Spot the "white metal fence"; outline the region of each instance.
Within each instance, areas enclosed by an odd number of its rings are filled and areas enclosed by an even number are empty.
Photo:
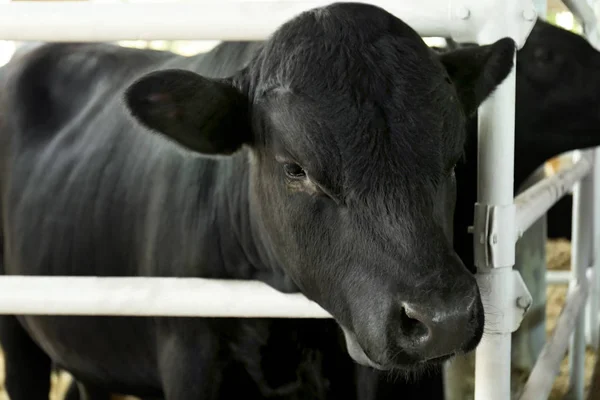
[[[478,192],[473,231],[477,275],[486,307],[493,307],[486,333],[476,351],[475,400],[506,400],[510,398],[511,333],[517,329],[532,299],[518,272],[512,269],[515,262],[515,244],[519,237],[565,193],[574,186],[572,271],[568,298],[554,333],[543,349],[520,398],[524,400],[547,398],[571,338],[570,348],[571,386],[574,399],[583,400],[585,333],[587,327],[589,342],[594,345],[598,342],[600,274],[596,273],[600,254],[600,200],[600,173],[600,150],[586,150],[576,164],[551,178],[539,182],[514,199],[513,189],[515,96],[515,70],[481,107],[479,113]],[[301,295],[282,294],[259,282],[172,278],[116,278],[1,276],[0,281],[0,314],[25,314],[248,317],[326,318],[330,317],[320,306]],[[137,39],[188,40],[205,40],[263,39],[284,22],[304,10],[327,4],[332,1],[262,1],[243,2],[214,0],[209,2],[101,4],[81,2],[24,2],[0,4],[0,39],[23,41],[84,41],[93,42]],[[366,1],[383,7],[404,20],[423,36],[449,37],[458,42],[490,43],[510,35],[521,48],[535,23],[536,11],[532,0],[394,0]],[[595,15],[586,0],[564,0],[565,4],[579,17],[592,44],[599,46]],[[550,283],[561,277],[551,276]]]

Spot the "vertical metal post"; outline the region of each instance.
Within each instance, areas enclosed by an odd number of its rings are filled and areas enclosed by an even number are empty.
[[[600,154],[598,148],[589,152],[593,155],[594,162],[589,181],[593,188],[590,191],[589,196],[593,196],[590,200],[593,204],[590,209],[592,215],[587,218],[593,221],[593,225],[591,233],[592,238],[590,260],[588,267],[592,268],[592,276],[593,280],[590,284],[590,288],[585,311],[585,332],[586,344],[592,346],[594,350],[598,350],[600,345],[600,278],[598,274],[600,270],[600,230],[600,167],[598,164],[600,161]],[[583,25],[588,40],[596,49],[600,49],[600,44],[598,34],[598,29],[596,7],[587,9],[592,10],[596,18],[588,20],[587,24],[582,18],[578,18]],[[594,21],[591,25],[589,21]],[[589,1],[587,5],[591,5]]]
[[[593,272],[592,276],[590,300],[587,312],[587,324],[590,328],[589,340],[588,342],[597,352],[600,348],[600,148],[594,148],[594,163],[591,178],[593,182],[593,241],[592,246],[593,250],[592,263]]]
[[[531,372],[546,342],[546,310],[547,300],[546,291],[547,287],[546,272],[547,213],[543,215],[526,230],[516,244],[515,270],[519,271],[532,297],[532,303],[519,328],[512,336],[512,356],[513,378],[517,380],[513,385],[513,390],[519,391],[526,378]],[[545,178],[544,166],[540,166],[518,189],[520,193]]]
[[[592,259],[592,266],[593,270],[590,294],[588,300],[586,312],[586,324],[587,328],[586,337],[588,345],[591,345],[595,351],[600,350],[600,147],[593,149],[594,159],[594,163],[591,174],[591,179],[593,183],[593,239],[592,246],[593,250]],[[595,49],[600,50],[600,39],[598,29],[598,20],[600,7],[600,2],[596,1],[593,5],[593,9],[596,22],[592,28],[588,30],[588,39],[590,43]]]
[[[513,199],[515,103],[516,74],[514,69],[492,96],[480,107],[479,115],[478,168],[478,206],[502,212],[501,218],[497,218],[496,222],[503,224],[488,238],[490,218],[476,214],[474,242],[476,254],[487,253],[490,245],[497,247],[491,252],[501,258],[488,263],[476,256],[478,270],[477,277],[486,310],[486,332],[476,351],[475,383],[475,400],[510,400],[512,314],[515,301],[512,269],[515,257],[515,211]]]
[[[486,314],[485,333],[476,351],[475,372],[475,400],[511,400],[511,335],[520,322],[517,312],[517,294],[531,298],[518,272],[511,269],[515,263],[516,237],[516,211],[514,201],[514,172],[516,51],[513,55],[514,67],[504,81],[479,109],[478,130],[478,182],[474,224],[474,252],[477,272],[476,276]],[[526,1],[506,1],[496,3],[495,16],[497,22],[489,25],[480,33],[478,43],[483,44],[493,42],[504,36],[519,37],[525,29],[532,29],[536,11],[532,8],[524,8]]]
[[[600,237],[600,233],[598,229],[600,225],[600,212],[599,191],[600,167],[598,164],[598,149],[588,151],[593,155],[594,164],[589,176],[589,185],[592,187],[588,189],[589,202],[591,203],[588,207],[591,215],[587,215],[587,220],[591,221],[592,225],[588,231],[592,239],[589,248],[590,253],[588,267],[592,268],[592,280],[590,284],[589,292],[585,312],[585,334],[586,344],[597,350],[598,346],[599,323],[598,319],[600,296],[600,287],[598,283],[597,270],[598,258],[600,250],[598,248]]]
[[[516,385],[513,383],[513,389],[519,390],[522,378],[529,375],[546,341],[546,270],[547,214],[544,214],[525,232],[516,244],[516,255],[514,269],[519,271],[532,297],[532,304],[520,327],[512,336],[512,360],[513,374],[518,373]],[[523,191],[545,177],[543,164],[532,174],[528,178],[517,190]],[[538,16],[545,19],[547,12],[547,0],[534,0],[533,3],[536,9]]]
[[[591,261],[587,266],[592,268],[592,274],[593,280],[590,285],[588,298],[586,303],[585,318],[585,335],[586,343],[597,350],[600,345],[600,317],[598,313],[600,308],[600,277],[598,277],[600,258],[600,204],[596,204],[600,199],[600,170],[597,164],[600,160],[600,154],[597,149],[589,152],[593,157],[594,162],[589,181],[593,188],[585,191],[586,196],[590,196],[589,201],[594,204],[585,210],[586,214],[580,217],[593,221],[593,227],[589,234],[593,239],[591,246],[589,257]],[[563,0],[564,4],[571,10],[583,27],[585,36],[593,47],[600,51],[600,38],[598,28],[598,9],[599,1],[589,1]],[[575,209],[573,209],[573,219],[576,218]],[[572,245],[577,243],[572,240]],[[575,231],[575,224],[572,229]]]
[[[537,11],[539,17],[545,19],[547,15],[547,0],[533,0],[534,5]]]
[[[592,178],[589,174],[574,186],[573,199],[573,219],[571,272],[572,276],[569,286],[570,291],[577,286],[587,286],[586,270],[590,263],[592,227],[591,215],[593,210],[593,193]],[[586,344],[585,337],[585,315],[582,311],[577,318],[571,341],[569,355],[570,379],[569,398],[575,400],[584,400],[584,385],[585,353]],[[581,155],[578,151],[576,156]]]

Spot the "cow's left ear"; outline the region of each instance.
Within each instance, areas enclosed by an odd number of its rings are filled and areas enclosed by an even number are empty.
[[[460,100],[467,116],[471,117],[482,103],[508,75],[514,66],[515,42],[510,38],[503,38],[492,44],[465,48],[448,52],[440,55],[440,59],[456,88]]]
[[[248,103],[246,97],[230,84],[231,80],[226,79],[220,80],[207,78],[190,71],[170,69],[147,74],[135,82],[126,90],[125,101],[133,116],[145,126],[164,135],[190,149],[205,154],[230,154],[251,141],[251,131],[248,120]]]

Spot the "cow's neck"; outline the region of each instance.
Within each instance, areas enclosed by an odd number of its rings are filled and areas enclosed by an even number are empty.
[[[211,248],[202,245],[203,251],[194,257],[201,275],[207,277],[223,277],[237,279],[259,279],[284,292],[295,292],[299,290],[284,273],[274,255],[270,250],[250,206],[248,156],[247,150],[243,150],[231,157],[223,158],[218,161],[205,161],[212,171],[209,186],[200,187],[196,204],[182,204],[182,209],[210,209],[209,222],[199,217],[197,224],[191,231],[196,243],[210,243]],[[210,52],[190,57],[173,59],[162,68],[173,67],[186,69],[210,76],[223,77],[232,75],[241,69],[262,46],[262,42],[233,42],[223,46],[218,46]],[[207,182],[206,172],[201,167],[198,172],[204,176],[197,176],[197,182]],[[210,193],[211,201],[207,201],[205,193]],[[215,237],[204,237],[209,231]],[[206,230],[206,222],[212,225]],[[239,90],[249,90],[240,86]],[[211,165],[216,167],[213,171]]]
[[[247,152],[243,151],[228,159],[220,162],[218,179],[223,183],[223,190],[216,189],[216,201],[214,205],[218,221],[215,227],[218,231],[220,252],[222,255],[223,265],[228,277],[240,279],[258,279],[284,292],[295,292],[299,290],[284,273],[274,254],[267,245],[267,241],[250,204],[249,187],[249,172],[247,156]]]

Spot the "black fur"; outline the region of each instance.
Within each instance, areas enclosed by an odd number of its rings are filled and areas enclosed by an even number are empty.
[[[600,111],[597,93],[600,89],[600,54],[584,38],[540,20],[536,24],[524,47],[517,52],[516,83],[515,182],[515,191],[523,184],[524,180],[549,158],[567,151],[600,145]],[[456,167],[457,199],[454,221],[454,248],[467,267],[475,272],[473,256],[473,237],[466,229],[472,224],[477,192],[477,119],[475,114],[468,124],[468,137],[464,160]],[[393,400],[401,398],[409,391],[408,399],[430,399],[443,400],[443,385],[441,373],[433,371],[429,376],[418,380],[409,385],[402,381],[391,381],[380,375],[373,381],[367,380],[372,390],[364,399]],[[556,204],[550,211],[548,217],[548,237],[570,237],[571,227],[571,198],[567,197]]]
[[[452,249],[452,213],[456,196],[453,167],[464,151],[466,118],[511,71],[513,42],[507,40],[458,55],[436,55],[410,27],[378,7],[341,3],[303,13],[280,28],[265,43],[225,43],[206,54],[185,58],[166,53],[126,49],[108,45],[50,44],[32,50],[7,66],[8,83],[2,90],[2,165],[1,184],[5,274],[128,276],[179,276],[233,279],[259,279],[286,293],[299,290],[328,310],[336,321],[25,316],[0,318],[0,338],[11,360],[26,351],[48,358],[71,373],[89,393],[119,392],[170,399],[231,399],[234,391],[249,399],[353,399],[357,394],[352,379],[354,367],[344,349],[338,326],[343,327],[351,355],[360,362],[401,371],[422,369],[458,352],[473,350],[482,336],[484,317],[476,282]],[[12,400],[38,400],[34,392],[11,392]],[[30,345],[13,346],[16,337],[33,339]],[[453,65],[450,75],[443,65]]]

